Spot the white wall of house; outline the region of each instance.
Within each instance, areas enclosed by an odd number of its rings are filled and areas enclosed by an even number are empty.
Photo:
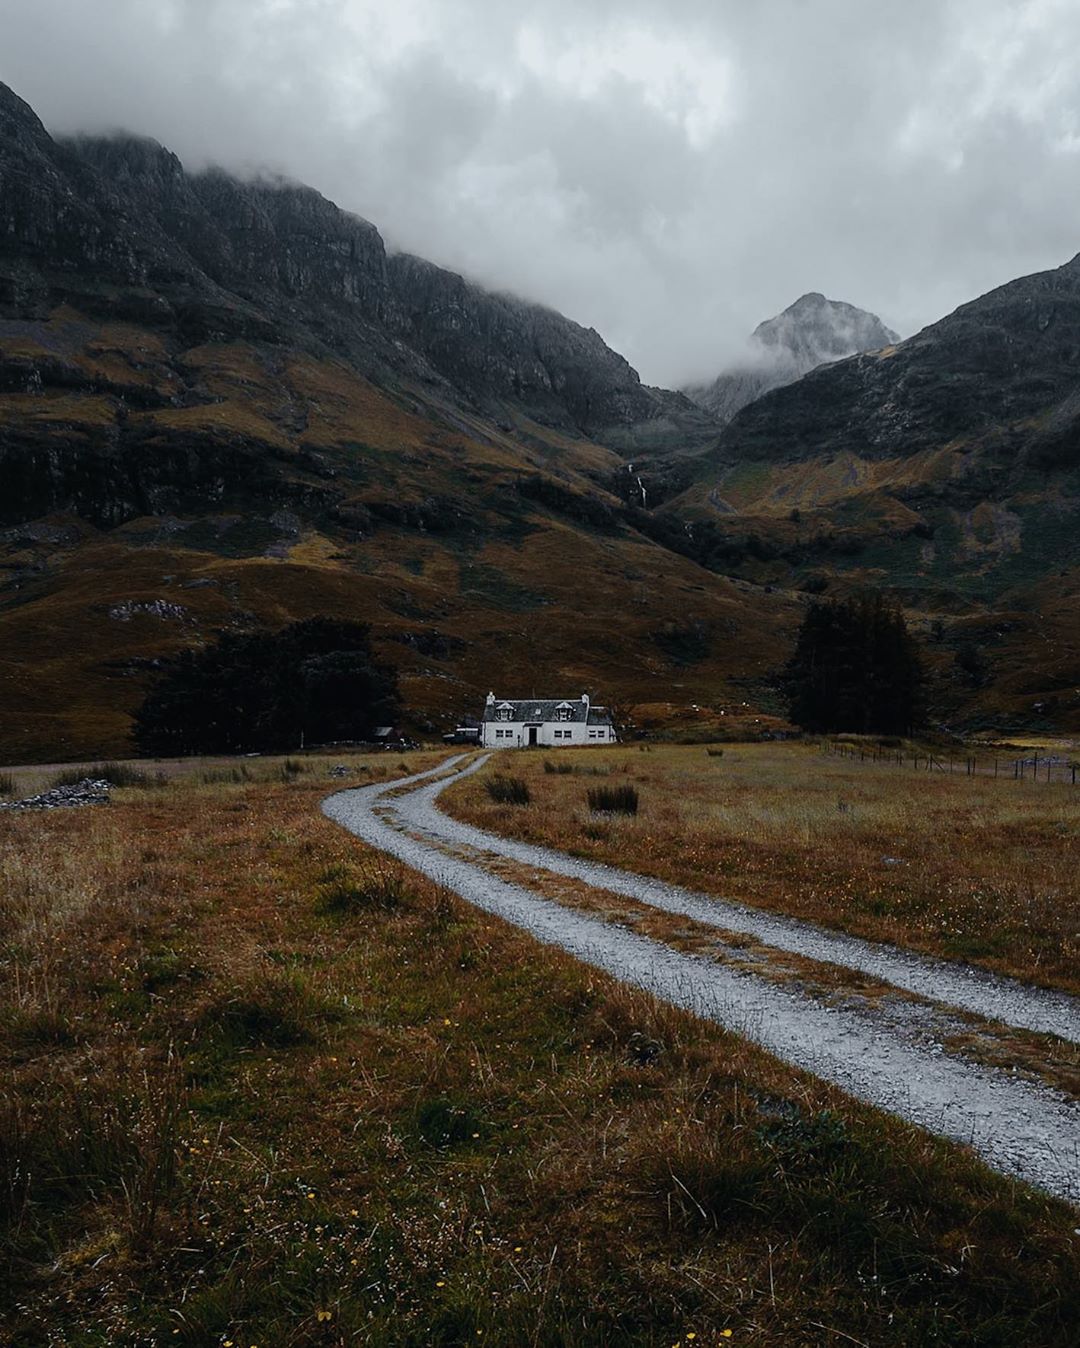
[[[536,728],[536,745],[544,747],[567,747],[615,742],[611,727],[604,725],[588,725],[584,723],[530,722],[515,721],[499,722],[484,722],[482,729],[482,746],[488,748],[527,747],[533,742],[530,738],[530,727]]]
[[[481,745],[486,748],[519,748],[532,746],[553,748],[615,743],[616,737],[606,710],[597,715],[595,724],[588,723],[592,710],[589,696],[585,693],[578,699],[558,701],[539,699],[532,701],[497,700],[490,692],[485,702],[485,717],[481,726]]]

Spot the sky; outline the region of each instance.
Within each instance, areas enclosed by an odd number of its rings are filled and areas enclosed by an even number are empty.
[[[33,105],[51,132],[131,130],[166,143],[192,170],[211,163],[242,173],[275,172],[303,181],[377,225],[390,247],[416,252],[484,284],[540,301],[595,329],[652,383],[673,386],[710,377],[737,359],[749,331],[809,290],[870,309],[905,337],[998,283],[1065,262],[1080,250],[1080,4],[1069,0],[537,0],[0,0],[0,78]]]

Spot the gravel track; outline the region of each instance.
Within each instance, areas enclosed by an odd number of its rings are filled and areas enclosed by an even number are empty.
[[[888,1024],[871,1023],[847,1010],[823,1006],[797,993],[704,958],[683,953],[633,932],[548,901],[442,849],[446,844],[479,846],[611,888],[610,877],[634,878],[535,847],[520,859],[507,840],[447,820],[434,809],[434,798],[457,776],[422,785],[424,781],[459,765],[462,755],[415,777],[339,793],[322,802],[325,814],[368,843],[457,892],[464,899],[632,985],[748,1037],[786,1061],[830,1081],[855,1096],[937,1133],[970,1145],[995,1169],[1024,1179],[1073,1202],[1080,1202],[1080,1107],[1043,1086],[905,1042]],[[417,789],[386,800],[386,792],[413,783]],[[654,882],[643,881],[647,894],[633,894],[651,903]],[[585,873],[563,870],[563,864],[580,865]],[[562,862],[557,868],[543,864],[540,856]],[[409,835],[420,830],[432,836],[419,839]]]
[[[940,960],[822,928],[810,923],[748,907],[601,863],[580,859],[559,851],[495,835],[444,815],[433,803],[441,790],[485,765],[486,755],[455,776],[410,796],[403,814],[411,829],[443,845],[468,846],[574,879],[731,932],[749,935],[773,948],[858,971],[928,999],[1018,1028],[1057,1036],[1080,1045],[1080,1000],[1059,992],[1038,988],[966,965]]]

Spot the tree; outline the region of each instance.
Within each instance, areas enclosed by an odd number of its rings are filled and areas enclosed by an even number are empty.
[[[294,623],[279,632],[221,633],[207,648],[184,650],[168,664],[136,714],[132,733],[142,753],[172,756],[193,754],[288,750],[305,743],[368,738],[376,725],[394,722],[400,710],[395,674],[373,659],[368,625],[319,617]]]
[[[790,695],[790,718],[805,729],[821,733],[840,732],[904,734],[922,723],[924,674],[917,644],[908,630],[901,609],[877,592],[867,592],[841,601],[814,602],[806,612],[786,674]]]

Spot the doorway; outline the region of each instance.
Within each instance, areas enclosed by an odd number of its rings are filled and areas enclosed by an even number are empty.
[[[538,733],[539,727],[535,726],[528,726],[528,743],[530,747],[535,747],[538,743]]]

